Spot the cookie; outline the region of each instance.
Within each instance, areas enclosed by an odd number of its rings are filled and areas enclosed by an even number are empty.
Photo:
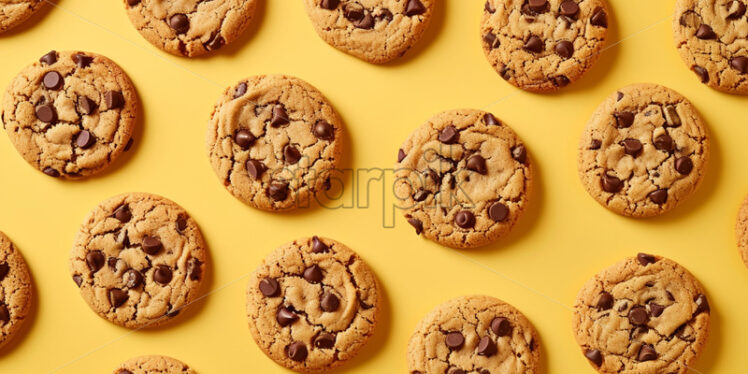
[[[748,94],[748,52],[745,47],[745,37],[748,32],[748,19],[746,12],[748,0],[677,0],[673,21],[674,41],[680,55],[689,69],[691,69],[702,83],[724,92],[744,95]]]
[[[71,255],[71,265],[72,279],[79,288],[83,298],[98,315],[111,322],[129,328],[155,327],[173,319],[198,296],[199,287],[205,276],[207,256],[206,246],[196,222],[177,204],[163,197],[145,193],[131,193],[117,196],[104,201],[89,213],[75,239]]]
[[[307,13],[318,35],[328,44],[342,51],[365,61],[376,64],[386,63],[403,55],[422,38],[432,16],[435,0],[304,0]]]
[[[199,56],[218,49],[236,40],[248,27],[254,15],[258,0],[228,0],[214,1],[192,0],[124,0],[124,4],[132,24],[145,39],[155,46],[169,53],[180,56],[192,57]]]
[[[116,63],[105,57],[94,53],[71,51],[59,52],[51,51],[23,70],[10,84],[3,99],[0,115],[4,127],[12,143],[25,160],[48,176],[69,179],[91,176],[104,170],[122,154],[131,138],[138,114],[138,99],[135,89],[126,74]]]
[[[550,92],[566,86],[580,79],[596,61],[606,42],[610,18],[605,0],[487,0],[485,4],[481,24],[482,45],[487,59],[501,77],[516,87],[533,92]]]
[[[380,293],[375,275],[361,258],[345,245],[333,240],[316,236],[287,243],[270,254],[250,277],[247,294],[247,309],[250,331],[256,343],[266,355],[280,365],[297,372],[312,373],[326,372],[354,357],[374,333],[380,306]]]
[[[42,0],[3,0],[0,4],[0,33],[7,31],[19,25],[25,21],[41,8],[46,1]]]
[[[580,291],[574,306],[573,329],[576,339],[589,363],[601,373],[631,374],[640,373],[687,373],[701,352],[709,334],[710,307],[702,286],[686,269],[673,261],[662,257],[641,253],[634,257],[628,258],[603,271],[588,281]]]
[[[207,146],[210,162],[218,177],[235,197],[253,207],[271,211],[285,211],[309,206],[310,200],[329,188],[329,176],[341,157],[343,143],[342,134],[342,120],[319,91],[309,84],[297,78],[281,75],[264,75],[249,78],[225,90],[211,114],[207,136]]]
[[[540,372],[540,341],[537,333],[528,319],[514,307],[498,299],[487,296],[464,296],[449,301],[432,310],[418,325],[409,342],[407,353],[409,374],[424,374],[437,373],[454,374],[477,373],[521,373],[528,374]]]
[[[614,212],[631,217],[649,217],[664,213],[674,208],[694,192],[700,183],[706,168],[709,152],[709,142],[704,124],[696,110],[688,100],[673,90],[654,84],[635,84],[621,89],[607,98],[594,112],[583,133],[579,146],[578,170],[582,183],[590,195],[602,205]]]
[[[170,357],[164,356],[151,355],[132,358],[121,365],[112,374],[195,374],[196,372],[180,361]]]
[[[526,147],[511,129],[490,113],[478,110],[464,109],[447,111],[436,115],[412,133],[398,152],[398,162],[395,167],[395,196],[407,222],[415,228],[416,233],[441,244],[455,248],[472,248],[488,244],[507,234],[514,226],[527,205],[532,186],[532,164]]]
[[[0,231],[0,348],[6,345],[17,335],[27,316],[31,307],[32,291],[31,278],[26,264],[21,254],[4,234]]]
[[[738,214],[736,226],[736,237],[741,257],[746,266],[748,266],[748,198],[747,196],[740,208]]]

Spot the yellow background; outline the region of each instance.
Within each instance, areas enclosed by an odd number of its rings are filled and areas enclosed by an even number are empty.
[[[125,69],[138,89],[144,113],[132,151],[106,175],[71,183],[49,178],[23,162],[5,135],[0,136],[0,228],[19,246],[32,270],[37,297],[25,334],[0,356],[0,373],[106,373],[131,356],[163,353],[183,360],[200,373],[285,373],[261,353],[249,334],[244,309],[247,276],[272,249],[295,238],[317,234],[339,239],[360,253],[375,270],[387,294],[377,334],[360,355],[339,373],[406,373],[406,343],[416,323],[437,304],[463,294],[489,294],[507,301],[525,313],[540,332],[546,373],[593,373],[571,335],[571,309],[578,289],[592,275],[622,258],[643,250],[667,256],[689,268],[707,288],[712,308],[712,336],[695,369],[705,373],[746,373],[745,338],[748,334],[748,300],[745,296],[748,272],[739,258],[733,235],[736,211],[748,189],[745,98],[718,93],[700,84],[679,58],[672,43],[671,18],[674,1],[611,0],[609,47],[583,80],[555,95],[528,94],[506,84],[485,61],[478,32],[483,0],[441,0],[425,38],[402,59],[385,66],[372,66],[335,50],[316,37],[300,0],[262,0],[253,26],[241,39],[210,58],[184,59],[163,53],[142,39],[129,22],[121,1],[61,0],[58,8],[48,7],[20,29],[0,36],[0,85],[6,85],[18,71],[51,49],[93,51],[110,57]],[[446,109],[467,107],[488,109],[512,126],[527,144],[537,168],[535,193],[528,211],[510,236],[485,249],[461,251],[445,248],[416,236],[397,211],[395,228],[383,228],[383,211],[382,184],[372,182],[369,208],[317,209],[286,215],[264,213],[244,205],[227,193],[209,165],[204,145],[207,122],[213,104],[224,88],[245,77],[264,73],[284,73],[301,77],[319,88],[340,112],[348,133],[343,167],[390,168],[401,142],[431,115]],[[98,318],[82,300],[68,272],[69,249],[83,217],[102,199],[127,191],[146,191],[164,195],[184,206],[199,223],[210,247],[212,265],[205,289],[213,294],[189,308],[176,323],[153,330],[131,332]],[[576,175],[577,140],[594,107],[617,88],[634,82],[655,82],[674,88],[692,100],[710,127],[713,152],[707,175],[697,194],[668,215],[648,220],[627,219],[608,212],[587,195]],[[355,184],[347,182],[344,197],[354,197]]]

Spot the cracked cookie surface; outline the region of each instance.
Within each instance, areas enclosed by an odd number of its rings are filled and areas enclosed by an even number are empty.
[[[201,233],[195,221],[177,204],[163,197],[145,193],[131,193],[113,197],[103,202],[89,213],[75,239],[71,255],[71,270],[73,281],[79,286],[82,297],[97,314],[113,323],[130,328],[155,327],[173,319],[196,298],[206,270],[207,250]]]
[[[702,286],[686,269],[673,261],[662,257],[641,253],[634,257],[628,258],[603,271],[588,281],[580,291],[574,306],[573,331],[584,355],[593,367],[602,373],[630,374],[639,373],[686,373],[701,353],[709,333],[710,308]]]
[[[346,246],[336,241],[315,236],[294,241],[278,248],[267,257],[250,278],[247,294],[247,310],[250,330],[256,343],[266,355],[280,365],[292,370],[309,373],[325,372],[354,357],[374,333],[380,306],[380,293],[375,275],[361,258]]]
[[[371,63],[381,64],[402,56],[421,39],[430,21],[436,0],[304,0],[307,13],[318,35],[328,44],[346,53]]]
[[[0,232],[0,347],[6,346],[16,335],[25,321],[31,307],[32,289],[30,273],[22,256],[10,240],[4,233]]]
[[[432,310],[418,325],[408,344],[408,365],[410,374],[422,374],[443,373],[447,374],[522,373],[530,374],[539,372],[540,360],[540,343],[538,335],[531,323],[522,313],[512,306],[498,299],[487,296],[464,296],[449,301]]]
[[[57,52],[51,51],[23,70],[10,84],[3,99],[0,114],[4,128],[17,150],[26,161],[49,176],[72,179],[94,175],[102,171],[124,152],[134,130],[138,105],[136,92],[129,78],[117,64],[105,57],[94,53],[71,51]]]
[[[7,31],[19,25],[31,17],[34,13],[40,9],[45,2],[44,0],[0,0],[0,33]]]
[[[488,244],[507,234],[515,224],[526,207],[532,186],[531,160],[524,145],[512,130],[490,113],[478,110],[464,109],[443,112],[433,117],[412,133],[399,150],[398,161],[395,167],[395,195],[407,221],[415,228],[417,234],[422,234],[429,239],[454,248],[472,248]]]
[[[739,210],[736,225],[736,237],[741,257],[746,266],[748,266],[748,197],[746,197],[741,206]]]
[[[121,365],[115,370],[113,374],[196,374],[196,372],[180,361],[170,357],[154,355],[143,356],[132,358]]]
[[[534,92],[550,92],[566,86],[578,80],[596,61],[606,41],[609,18],[606,2],[602,0],[487,0],[484,7],[481,28],[482,45],[487,59],[501,77],[511,84],[522,89]]]
[[[704,124],[692,104],[677,92],[662,86],[651,84],[636,84],[621,89],[607,98],[594,112],[583,133],[579,146],[578,170],[582,183],[592,197],[602,205],[619,214],[632,217],[649,217],[664,213],[674,208],[694,192],[703,178],[709,156],[709,142]]]
[[[169,53],[180,56],[194,57],[219,49],[225,45],[234,41],[244,32],[249,25],[254,15],[258,0],[227,0],[215,1],[193,0],[123,0],[131,22],[144,38],[157,47]]]
[[[746,12],[748,1],[744,0],[680,0],[676,3],[673,21],[674,41],[681,57],[689,69],[693,71],[701,82],[711,87],[728,93],[744,95],[748,94],[748,55],[746,40],[748,36],[748,16]]]
[[[235,197],[253,207],[271,211],[284,211],[311,206],[310,202],[329,187],[328,181],[330,173],[336,166],[341,156],[343,144],[341,118],[318,90],[309,84],[297,78],[281,75],[253,76],[226,89],[213,110],[207,132],[207,147],[212,167],[225,186]]]

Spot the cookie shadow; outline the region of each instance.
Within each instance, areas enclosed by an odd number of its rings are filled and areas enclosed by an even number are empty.
[[[39,308],[39,303],[38,288],[30,267],[27,263],[27,267],[29,272],[29,282],[32,288],[30,304],[27,316],[26,316],[22,326],[5,346],[0,349],[0,361],[1,363],[4,357],[9,357],[25,340],[25,339],[32,329],[38,314]]]
[[[202,55],[189,58],[195,60],[199,60],[208,59],[214,56],[222,56],[232,57],[241,52],[251,39],[253,39],[260,29],[265,20],[266,4],[266,0],[258,0],[254,14],[248,26],[237,39],[215,51],[212,51]]]
[[[696,362],[695,366],[700,372],[707,373],[714,372],[712,370],[716,363],[720,361],[720,354],[724,338],[722,328],[722,318],[718,311],[712,308],[710,312],[709,337],[705,345],[705,349],[701,357]]]
[[[419,56],[434,43],[443,30],[447,12],[448,2],[442,1],[435,4],[433,12],[430,22],[420,40],[416,42],[414,46],[404,52],[402,56],[398,57],[393,60],[380,65],[380,66],[393,67],[406,64]]]
[[[0,39],[4,38],[8,38],[24,33],[30,29],[35,28],[53,9],[57,7],[58,0],[45,0],[46,4],[42,5],[42,7],[27,19],[17,26],[3,33],[0,33]]]

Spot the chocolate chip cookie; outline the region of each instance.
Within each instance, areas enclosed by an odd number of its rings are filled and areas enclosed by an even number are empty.
[[[5,234],[0,231],[0,348],[9,343],[17,334],[26,319],[31,306],[32,292],[31,278],[26,264],[21,254]]]
[[[251,276],[247,293],[247,309],[250,331],[257,344],[266,355],[280,365],[295,371],[309,373],[327,372],[355,356],[373,334],[376,325],[380,301],[380,292],[374,274],[359,256],[343,244],[333,240],[315,236],[287,243],[271,253]]]
[[[196,374],[196,372],[180,361],[170,357],[164,356],[150,355],[152,356],[146,356],[136,357],[129,360],[122,364],[119,368],[115,369],[114,374]]]
[[[46,1],[42,0],[2,0],[0,3],[0,33],[7,31],[21,24],[29,18],[42,7]]]
[[[71,51],[59,52],[51,51],[23,70],[10,84],[3,99],[0,111],[0,118],[11,141],[25,160],[48,176],[69,179],[81,178],[99,173],[116,160],[125,149],[134,129],[138,113],[137,94],[129,78],[117,64],[105,57],[94,53]]]
[[[673,90],[654,84],[635,84],[621,89],[607,98],[596,110],[583,133],[579,146],[578,170],[582,183],[592,197],[605,207],[619,214],[632,217],[649,217],[664,213],[672,209],[693,193],[701,182],[708,161],[709,143],[705,127],[696,110],[688,100]]]
[[[632,374],[637,373],[686,373],[702,351],[709,332],[710,308],[702,286],[686,269],[673,261],[659,256],[641,253],[634,257],[628,258],[603,271],[587,282],[580,291],[574,306],[573,331],[584,355],[593,367],[601,373]]]
[[[307,12],[318,35],[326,42],[337,49],[368,62],[378,64],[386,63],[403,55],[420,40],[429,24],[436,0],[304,0]]]
[[[88,214],[75,240],[71,255],[71,269],[73,282],[80,288],[81,296],[99,316],[121,326],[132,328],[153,327],[170,321],[195,299],[206,271],[207,249],[197,224],[179,205],[163,197],[144,193],[131,193],[117,196],[103,202]]]
[[[482,373],[521,373],[530,374],[540,372],[540,341],[537,333],[528,319],[514,307],[498,299],[487,296],[466,296],[451,300],[439,306],[432,311],[419,323],[408,344],[408,365],[410,374],[444,373],[449,374]]]
[[[211,117],[207,134],[207,146],[210,162],[216,174],[230,192],[240,200],[256,208],[272,211],[285,211],[309,206],[310,200],[329,187],[329,175],[340,159],[343,143],[341,118],[318,90],[309,84],[297,78],[281,75],[264,75],[248,78],[225,90],[215,106]]]
[[[125,7],[132,23],[145,39],[157,47],[169,53],[180,56],[193,57],[205,54],[218,49],[238,39],[249,25],[254,15],[258,0],[227,0],[215,1],[193,0],[124,0]]]
[[[488,60],[501,77],[516,87],[533,92],[550,92],[566,86],[578,80],[594,64],[606,42],[610,19],[605,0],[487,0],[484,7],[481,25],[481,34],[483,49]]]
[[[398,162],[395,167],[395,195],[408,223],[414,227],[416,233],[441,244],[455,248],[471,248],[488,244],[507,234],[519,219],[527,204],[532,185],[531,161],[526,147],[511,129],[490,113],[478,110],[464,109],[447,111],[436,115],[412,133],[398,152]]]
[[[676,3],[673,24],[675,44],[683,60],[701,82],[711,87],[728,93],[744,95],[748,93],[748,52],[745,45],[745,39],[748,32],[748,19],[746,12],[748,1],[744,0],[680,0]]]
[[[740,253],[744,263],[748,267],[748,196],[744,201],[739,210],[736,226],[736,237]]]

